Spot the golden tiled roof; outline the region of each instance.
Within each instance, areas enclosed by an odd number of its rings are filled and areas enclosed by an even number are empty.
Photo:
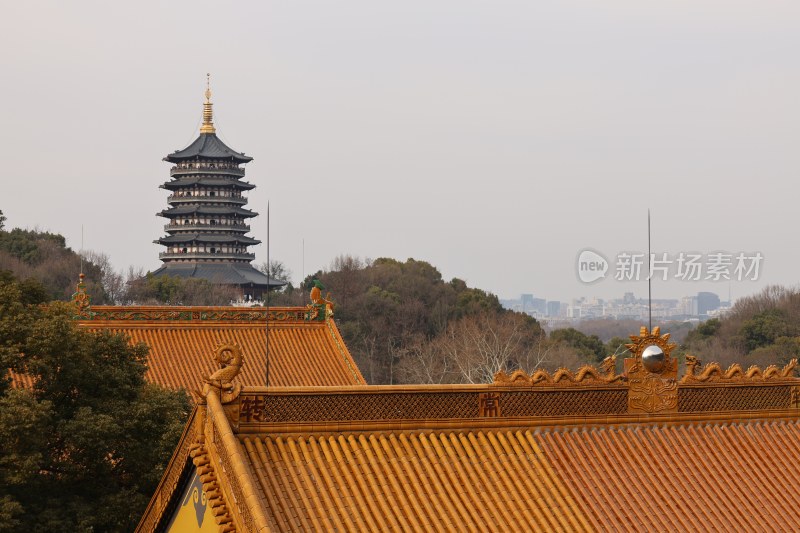
[[[224,380],[206,382],[203,399],[165,477],[168,481],[191,460],[200,474],[221,531],[518,531],[567,531],[800,530],[800,475],[794,474],[800,455],[800,379],[794,377],[795,362],[780,368],[720,371],[710,364],[679,383],[668,337],[644,331],[634,341],[623,375],[616,375],[613,358],[606,361],[601,370],[585,368],[574,373],[498,375],[495,384],[430,386],[236,387]],[[137,530],[154,532],[167,517],[177,489],[166,480],[153,498]],[[644,350],[655,345],[664,351]]]
[[[133,343],[143,342],[150,347],[146,379],[167,387],[197,390],[202,389],[202,378],[216,370],[212,355],[216,346],[223,343],[237,343],[242,349],[245,362],[240,379],[244,385],[255,386],[265,384],[266,346],[266,312],[264,308],[196,307],[93,306],[90,313],[78,322],[79,327],[97,331],[101,330],[128,335]],[[332,319],[305,321],[305,308],[270,308],[269,332],[270,386],[302,386],[357,385],[366,384]],[[31,380],[27,376],[12,374],[12,381],[16,387],[31,386]]]
[[[412,432],[396,431],[328,434],[278,435],[240,435],[240,443],[264,496],[264,505],[272,528],[278,531],[315,530],[370,531],[437,531],[546,530],[585,531],[591,529],[584,512],[567,489],[529,430]]]
[[[795,511],[800,503],[800,477],[796,474],[800,451],[800,424],[796,416],[790,419],[737,421],[690,422],[666,425],[656,424],[538,432],[536,441],[595,528],[599,530],[630,531],[685,531],[713,529],[722,531],[767,530],[800,531],[800,518]]]
[[[92,320],[80,321],[80,326],[88,329],[124,333],[130,336],[132,342],[145,342],[150,348],[147,379],[165,386],[193,390],[202,388],[202,376],[210,375],[215,369],[211,355],[216,345],[234,343],[242,347],[245,363],[240,379],[243,385],[263,385],[265,381],[266,349],[266,312],[263,308],[197,307],[112,307],[94,306]],[[271,308],[269,324],[270,384],[278,386],[343,385],[366,384],[343,341],[333,320],[305,321],[303,308]]]

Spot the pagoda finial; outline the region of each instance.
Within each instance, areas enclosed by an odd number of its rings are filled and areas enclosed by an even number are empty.
[[[215,133],[215,128],[213,124],[213,113],[211,99],[212,93],[210,87],[210,73],[207,73],[207,87],[205,93],[205,99],[203,111],[203,123],[200,129],[200,134],[209,133]]]

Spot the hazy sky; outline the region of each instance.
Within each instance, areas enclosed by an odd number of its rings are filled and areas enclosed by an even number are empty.
[[[337,254],[424,259],[439,267],[446,279],[456,277],[507,298],[523,292],[562,301],[577,295],[608,297],[630,290],[645,296],[646,285],[609,279],[585,287],[576,278],[576,254],[587,246],[611,258],[621,251],[646,251],[646,211],[652,208],[654,252],[762,252],[760,281],[730,283],[734,299],[770,283],[798,283],[798,172],[800,168],[800,7],[796,1],[421,1],[280,1],[240,2],[7,2],[0,24],[0,153],[3,163],[0,207],[11,226],[36,227],[62,233],[78,250],[83,223],[87,248],[107,252],[116,266],[156,269],[165,220],[154,215],[166,206],[167,191],[157,187],[170,177],[165,155],[190,143],[199,132],[206,71],[212,74],[217,132],[230,146],[256,158],[247,168],[247,180],[257,185],[248,207],[263,214],[252,221],[252,236],[266,241],[266,201],[271,205],[271,256],[284,260],[299,280],[302,268],[301,241],[305,239],[305,273],[326,267]],[[710,288],[726,297],[730,284],[671,281],[654,284],[654,297],[676,297]],[[258,262],[266,259],[266,245],[255,247]]]

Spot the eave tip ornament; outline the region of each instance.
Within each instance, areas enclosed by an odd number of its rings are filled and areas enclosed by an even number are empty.
[[[241,384],[232,382],[234,378],[239,375],[243,362],[243,357],[241,348],[236,343],[222,344],[217,347],[214,352],[214,361],[220,368],[209,376],[203,378],[204,386],[198,403],[204,403],[204,399],[208,394],[213,392],[219,397],[222,404],[230,403],[238,397],[241,391]]]
[[[91,301],[90,297],[86,291],[85,281],[85,274],[80,273],[79,277],[79,281],[76,287],[76,291],[72,296],[71,300],[76,309],[75,314],[73,318],[77,320],[88,320],[92,318],[94,314],[91,310]]]
[[[333,316],[334,301],[329,300],[330,294],[329,292],[324,299],[321,291],[326,287],[317,279],[313,279],[311,283],[312,287],[310,293],[311,304],[306,305],[305,321],[323,321]]]

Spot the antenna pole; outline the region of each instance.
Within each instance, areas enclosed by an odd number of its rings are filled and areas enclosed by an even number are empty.
[[[80,261],[80,274],[83,274],[84,256],[84,226],[82,223],[81,230],[81,240]]]
[[[266,320],[265,324],[266,346],[265,382],[267,387],[269,386],[269,302],[270,280],[270,273],[271,269],[270,260],[270,212],[269,203],[268,201],[267,212],[267,280],[268,278],[266,297]]]
[[[650,207],[647,210],[647,317],[650,325],[649,330],[653,332],[653,255],[650,250]]]

